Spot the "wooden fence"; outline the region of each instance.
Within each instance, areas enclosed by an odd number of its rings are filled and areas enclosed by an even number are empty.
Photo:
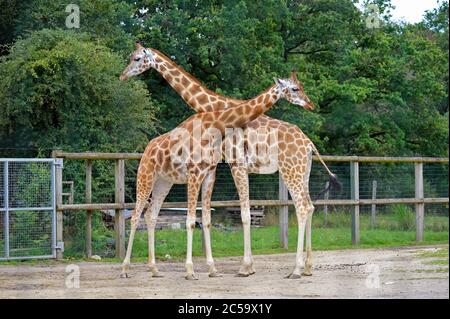
[[[134,209],[134,203],[125,203],[125,160],[140,160],[142,153],[71,153],[53,150],[52,157],[59,159],[60,163],[56,170],[57,220],[57,242],[63,242],[63,221],[62,216],[64,211],[85,211],[87,215],[86,226],[86,251],[89,258],[92,253],[92,211],[115,209],[115,230],[116,256],[121,258],[125,257],[125,220],[123,216],[124,209]],[[360,242],[360,221],[359,214],[361,205],[402,204],[414,204],[416,215],[416,241],[422,241],[424,228],[424,204],[449,204],[449,198],[424,198],[423,173],[423,163],[443,163],[448,164],[449,158],[411,157],[370,157],[348,156],[321,156],[327,162],[348,162],[350,166],[351,188],[351,199],[323,199],[314,201],[314,206],[329,205],[339,205],[352,206],[352,243],[356,245]],[[415,165],[415,198],[407,198],[359,199],[359,163],[410,163]],[[71,160],[82,160],[86,162],[86,186],[85,193],[86,202],[82,204],[63,204],[63,167],[62,163],[64,159]],[[92,195],[92,164],[93,160],[115,160],[115,203],[91,203]],[[280,177],[279,182],[279,200],[250,200],[250,206],[279,206],[280,241],[281,247],[288,248],[288,206],[294,203],[288,199],[288,190]],[[239,200],[229,200],[225,201],[211,201],[211,207],[228,207],[239,206]],[[187,207],[187,202],[164,202],[163,207],[168,208]],[[61,250],[57,253],[57,258],[62,258],[63,254]],[[317,157],[313,155],[313,160],[318,161]]]

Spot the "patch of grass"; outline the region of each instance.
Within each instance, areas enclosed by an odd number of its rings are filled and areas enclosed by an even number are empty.
[[[393,210],[395,219],[400,229],[405,230],[413,230],[415,227],[415,214],[412,210],[412,209],[405,205],[401,204],[395,204],[397,205],[393,205]]]
[[[438,258],[449,257],[449,248],[442,248],[433,251],[429,250],[430,251],[424,251],[418,252],[419,256],[419,257],[426,258]]]
[[[449,272],[449,268],[448,267],[446,268],[442,268],[424,269],[418,269],[414,270],[415,272],[420,273],[442,273]]]
[[[449,265],[449,260],[447,259],[436,259],[438,260],[434,260],[426,262],[423,264],[434,265]]]
[[[398,280],[402,280],[411,281],[422,280],[438,280],[447,279],[447,277],[446,276],[434,277],[430,277],[426,276],[428,277],[423,277],[407,278],[402,278]]]
[[[371,218],[370,214],[360,214],[360,229],[363,230],[375,229],[386,230],[390,230],[413,231],[415,228],[415,213],[407,205],[393,205],[393,213],[385,214],[387,213],[377,214],[375,227],[372,227],[370,222]],[[323,211],[319,210],[313,214],[313,229],[324,228],[340,228],[351,227],[352,219],[351,213],[345,210],[329,212],[327,218],[327,223],[325,226]],[[426,215],[424,222],[424,229],[433,232],[449,232],[449,220],[448,216],[436,215]],[[291,227],[296,227],[297,223],[295,214],[290,214],[289,225]]]

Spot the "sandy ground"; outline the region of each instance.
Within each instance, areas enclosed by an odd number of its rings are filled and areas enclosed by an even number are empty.
[[[199,277],[199,281],[185,281],[184,276],[184,262],[159,262],[159,269],[164,274],[164,278],[152,278],[143,263],[133,264],[130,272],[131,278],[119,279],[120,265],[115,263],[91,262],[74,263],[79,266],[80,278],[80,288],[66,288],[66,280],[70,286],[73,282],[69,279],[71,264],[54,262],[40,263],[36,265],[0,265],[0,298],[449,298],[449,280],[448,265],[433,265],[429,263],[433,258],[420,258],[420,252],[437,250],[447,246],[413,247],[393,249],[369,249],[314,252],[313,276],[294,280],[282,278],[292,270],[295,254],[259,255],[254,257],[256,274],[246,278],[235,277],[240,261],[239,257],[217,258],[215,264],[224,277],[209,278],[203,257],[194,259],[195,269]]]

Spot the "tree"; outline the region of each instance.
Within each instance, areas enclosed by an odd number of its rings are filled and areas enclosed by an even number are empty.
[[[108,0],[75,0],[71,1],[59,0],[45,1],[47,0],[36,0],[34,1],[26,1],[21,5],[20,12],[14,22],[15,26],[13,32],[14,37],[25,36],[30,32],[45,29],[67,29],[66,20],[69,14],[66,10],[67,4],[74,4],[79,6],[80,12],[80,29],[72,29],[77,32],[82,32],[89,33],[95,39],[99,41],[103,44],[119,52],[130,47],[130,38],[129,34],[132,24],[131,17],[132,7],[124,1]]]
[[[16,42],[9,55],[0,59],[0,99],[2,103],[0,110],[0,140],[3,147],[27,147],[46,149],[57,147],[74,151],[133,151],[146,144],[146,137],[140,132],[141,127],[151,130],[154,126],[155,107],[152,103],[145,88],[140,81],[119,82],[118,76],[124,67],[120,57],[109,49],[92,41],[88,34],[65,31],[42,30],[33,33],[27,38]]]

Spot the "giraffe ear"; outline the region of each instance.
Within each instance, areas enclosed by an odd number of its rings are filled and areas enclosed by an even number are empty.
[[[142,46],[140,42],[138,40],[135,45],[136,47],[136,49],[138,49],[142,48]]]
[[[273,78],[275,83],[276,84],[283,88],[287,86],[287,83],[282,79],[280,79],[275,77]]]

